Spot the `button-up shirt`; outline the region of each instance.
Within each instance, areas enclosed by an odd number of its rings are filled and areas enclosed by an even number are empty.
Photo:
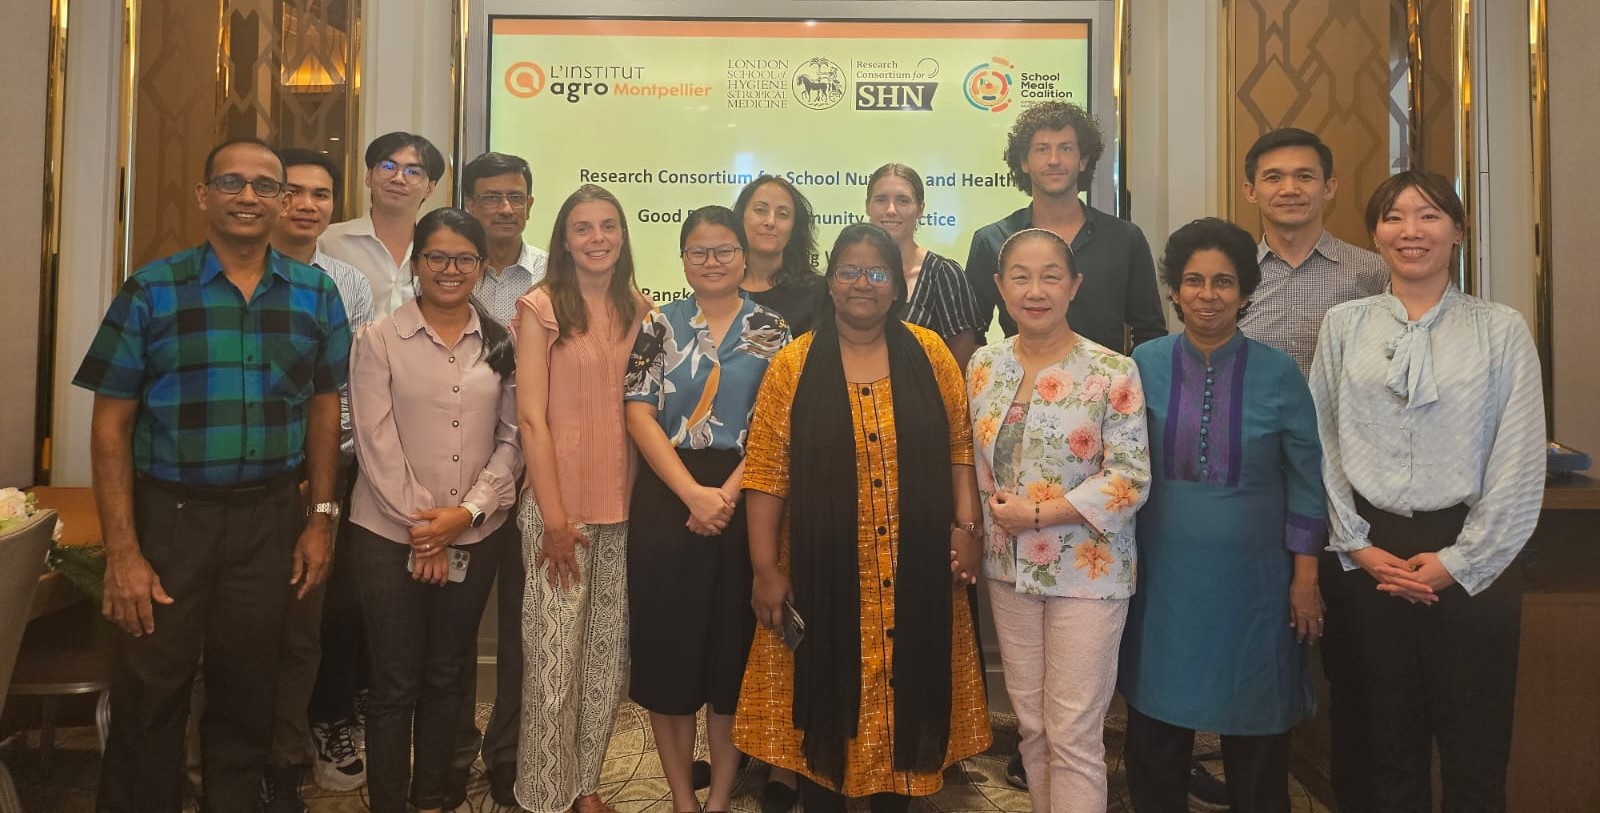
[[[410,528],[422,523],[411,517],[421,510],[455,507],[468,501],[488,515],[481,527],[465,529],[454,545],[468,545],[480,540],[504,522],[516,498],[516,482],[522,470],[513,379],[500,377],[487,363],[480,323],[474,311],[456,344],[447,346],[425,321],[414,299],[362,332],[353,350],[351,364],[351,396],[360,473],[352,497],[351,521],[389,540],[408,543]]]
[[[530,291],[534,284],[543,279],[546,273],[548,256],[545,251],[524,242],[518,259],[515,263],[497,271],[485,267],[474,290],[474,296],[492,317],[504,325],[509,326],[516,316],[516,301]]]
[[[377,236],[370,214],[330,226],[319,239],[319,249],[328,255],[354,266],[369,280],[373,305],[373,318],[385,317],[416,296],[413,276],[407,259],[396,262],[388,249]],[[403,257],[408,259],[413,249],[409,242]]]
[[[1452,285],[1438,304],[1416,320],[1409,319],[1401,301],[1387,293],[1334,306],[1324,320],[1309,383],[1316,406],[1324,452],[1323,474],[1330,508],[1330,549],[1339,552],[1347,570],[1356,567],[1347,554],[1371,545],[1369,523],[1356,512],[1356,492],[1380,509],[1403,517],[1465,503],[1470,512],[1455,543],[1437,552],[1440,562],[1471,595],[1487,588],[1512,561],[1533,532],[1541,507],[1544,482],[1544,411],[1539,360],[1526,325],[1517,310],[1460,293]]]
[[[312,395],[335,391],[345,384],[351,333],[333,281],[325,274],[268,248],[264,272],[248,300],[228,278],[208,244],[154,262],[129,277],[111,305],[72,383],[101,395],[140,401],[131,440],[134,470],[160,480],[204,487],[228,487],[257,483],[291,471],[303,463],[307,424],[307,403]]]
[[[370,283],[358,269],[325,253],[319,248],[313,254],[311,265],[325,272],[334,282],[344,306],[347,319],[353,331],[362,327],[373,320],[373,301]]]
[[[1328,309],[1340,303],[1381,293],[1387,285],[1390,271],[1377,254],[1350,245],[1325,230],[1310,255],[1297,267],[1292,267],[1262,240],[1257,247],[1262,281],[1251,296],[1248,310],[1239,321],[1239,328],[1250,338],[1289,353],[1304,376],[1308,375],[1316,347],[1318,331]]]
[[[1085,221],[1071,242],[1074,269],[1084,278],[1067,317],[1076,333],[1118,353],[1124,351],[1124,325],[1131,331],[1133,346],[1167,333],[1150,247],[1139,226],[1083,204]],[[975,232],[965,272],[977,301],[979,340],[983,341],[992,314],[998,306],[998,324],[1006,337],[1015,335],[1017,328],[1001,301],[995,280],[999,253],[1006,239],[1018,231],[1033,227],[1031,205]]]

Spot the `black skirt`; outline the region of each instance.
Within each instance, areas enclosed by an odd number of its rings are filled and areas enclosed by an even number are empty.
[[[641,466],[632,496],[628,543],[628,583],[631,659],[630,698],[646,709],[660,714],[689,715],[708,703],[716,714],[733,714],[756,622],[750,606],[752,579],[743,500],[722,535],[703,537],[687,529],[688,509],[647,465]],[[741,455],[733,450],[677,450],[688,472],[702,485],[720,486],[740,463]]]

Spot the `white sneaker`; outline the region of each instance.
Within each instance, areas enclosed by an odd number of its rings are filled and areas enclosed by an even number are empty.
[[[327,791],[346,792],[362,787],[366,782],[365,766],[355,735],[355,729],[351,721],[346,720],[333,723],[318,723],[311,726],[311,751],[313,758],[313,777],[316,784]]]

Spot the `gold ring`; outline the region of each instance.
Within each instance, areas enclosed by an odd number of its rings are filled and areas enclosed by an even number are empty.
[[[1322,623],[1325,619],[1322,617],[1317,617],[1319,618],[1315,619],[1318,623]]]
[[[421,549],[425,551],[432,551],[432,544],[424,544]]]

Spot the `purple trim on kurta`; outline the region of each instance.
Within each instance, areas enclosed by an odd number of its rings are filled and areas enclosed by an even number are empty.
[[[1181,337],[1173,346],[1173,367],[1164,437],[1165,462],[1163,466],[1167,478],[1230,487],[1238,487],[1242,462],[1242,422],[1245,409],[1243,387],[1247,344],[1237,337],[1212,356],[1209,365],[1195,353]],[[1205,472],[1201,474],[1201,441],[1207,442]],[[1212,380],[1209,412],[1205,408],[1208,376]]]
[[[1234,365],[1232,373],[1232,392],[1218,393],[1213,403],[1226,401],[1226,408],[1230,413],[1229,458],[1225,461],[1216,461],[1213,455],[1213,463],[1225,464],[1227,473],[1226,485],[1231,488],[1238,486],[1242,467],[1242,422],[1245,405],[1243,401],[1245,371],[1248,359],[1248,342],[1242,342],[1236,354],[1227,361]]]
[[[1322,541],[1326,537],[1327,527],[1327,519],[1308,517],[1291,511],[1286,514],[1284,547],[1292,553],[1315,556],[1319,555],[1322,548]]]
[[[1167,452],[1164,463],[1164,474],[1171,479],[1178,479],[1177,450],[1177,443],[1182,387],[1184,376],[1184,351],[1181,339],[1173,345],[1171,378],[1167,406],[1168,414],[1164,429],[1164,448]]]

